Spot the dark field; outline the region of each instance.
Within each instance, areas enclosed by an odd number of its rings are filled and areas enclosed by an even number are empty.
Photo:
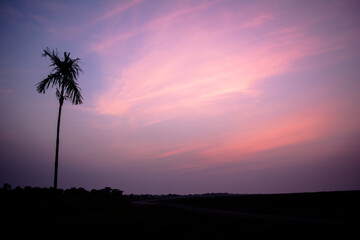
[[[360,221],[359,217],[360,207],[360,191],[310,193],[259,195],[230,195],[214,194],[190,196],[123,196],[119,193],[100,192],[96,193],[82,192],[63,193],[56,196],[50,191],[5,191],[1,190],[1,207],[2,231],[17,233],[37,234],[46,231],[51,231],[63,234],[70,232],[81,232],[86,234],[101,233],[115,233],[116,239],[267,239],[322,239],[326,238],[359,239]]]

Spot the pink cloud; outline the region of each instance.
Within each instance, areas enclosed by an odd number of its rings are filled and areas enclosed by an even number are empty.
[[[245,22],[242,26],[241,24],[240,28],[251,28],[261,26],[266,21],[270,21],[273,17],[269,14],[264,14],[266,13],[262,14],[261,14],[255,18],[248,22]]]
[[[193,6],[180,8],[175,11],[156,18],[152,21],[146,24],[132,29],[128,31],[114,34],[110,34],[107,38],[99,42],[94,43],[91,47],[92,51],[100,52],[101,53],[108,48],[121,41],[135,36],[139,34],[166,28],[176,22],[181,21],[184,16],[193,13],[195,13],[215,4],[224,1],[222,0],[216,0],[208,2],[202,3]],[[120,13],[135,5],[139,4],[143,2],[142,0],[138,1],[135,1],[121,6],[113,10],[94,20],[96,22],[112,17],[116,14]]]
[[[266,123],[261,124],[257,124],[251,127],[251,123],[247,124],[252,129],[247,132],[236,133],[236,130],[227,136],[223,136],[220,142],[215,145],[218,145],[205,153],[206,156],[221,155],[228,153],[237,156],[279,147],[285,145],[293,144],[317,138],[317,137],[322,136],[330,129],[333,124],[329,113],[326,114],[318,109],[313,109],[313,110],[274,118],[275,119],[267,119]]]
[[[212,121],[209,128],[222,124],[227,126],[199,137],[186,138],[169,142],[158,140],[159,135],[154,135],[152,140],[137,138],[131,140],[115,142],[112,146],[113,150],[119,149],[128,156],[146,161],[150,159],[160,159],[164,160],[184,154],[189,154],[195,162],[187,163],[186,161],[176,166],[183,169],[211,166],[223,161],[238,159],[237,157],[289,145],[299,144],[325,136],[340,121],[332,110],[320,110],[328,105],[324,102],[305,111],[293,112],[290,105],[284,104],[288,111],[276,117],[272,114],[266,115],[264,121],[256,117],[257,111],[266,111],[256,102],[261,100],[262,93],[258,86],[272,77],[300,70],[304,67],[297,65],[298,61],[307,57],[340,50],[355,38],[350,35],[333,36],[330,40],[326,34],[311,34],[311,19],[304,23],[287,25],[279,22],[277,15],[264,9],[252,12],[245,20],[230,24],[235,18],[217,17],[229,15],[232,10],[213,12],[209,15],[206,11],[211,5],[204,4],[197,7],[179,9],[175,12],[159,16],[150,22],[133,30],[118,33],[97,43],[96,50],[100,57],[104,73],[112,73],[106,76],[108,88],[95,98],[95,111],[101,115],[108,115],[127,120],[134,134],[167,121],[174,121],[188,118],[194,122]],[[124,50],[124,45],[128,45],[139,36],[144,44],[131,53],[131,61],[123,64],[120,53]],[[230,117],[239,120],[245,130],[225,118]],[[214,28],[208,26],[212,19],[216,19]],[[224,120],[215,123],[214,119],[222,116]],[[247,120],[243,120],[245,114],[251,115]],[[246,98],[247,102],[240,102],[239,98]],[[204,22],[204,11],[208,16]],[[334,62],[333,58],[326,62]],[[233,15],[237,16],[234,10]]]
[[[120,70],[115,66],[106,66],[118,74],[110,82],[111,87],[98,98],[97,111],[102,114],[108,114],[120,116],[127,116],[132,123],[143,125],[152,124],[176,117],[193,111],[206,114],[206,111],[214,112],[213,108],[217,100],[232,94],[243,94],[251,96],[256,96],[258,92],[253,85],[269,77],[284,73],[292,70],[292,63],[297,60],[314,52],[319,44],[319,40],[314,38],[305,39],[302,33],[294,31],[281,38],[266,39],[257,43],[243,42],[239,44],[227,45],[226,36],[219,35],[215,36],[206,30],[191,26],[179,29],[172,28],[165,31],[154,31],[146,40],[149,46],[142,52],[137,53],[138,60]],[[220,113],[222,108],[218,108]]]
[[[340,119],[335,119],[333,113],[327,111],[325,112],[318,109],[299,113],[295,115],[288,115],[279,117],[262,124],[257,124],[245,123],[249,131],[241,131],[235,127],[228,132],[223,134],[218,134],[216,138],[207,140],[206,145],[193,142],[188,144],[196,149],[192,149],[190,162],[183,160],[178,162],[175,168],[179,171],[194,171],[207,168],[211,168],[222,165],[241,162],[245,164],[250,161],[254,163],[254,159],[250,156],[269,150],[273,150],[282,147],[299,145],[314,140],[321,139],[332,134]],[[188,149],[184,149],[184,151],[164,153],[164,157],[170,156],[174,154],[186,153]],[[260,162],[262,159],[258,159]]]

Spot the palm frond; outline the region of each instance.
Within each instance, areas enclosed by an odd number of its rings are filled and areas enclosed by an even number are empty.
[[[76,81],[66,81],[66,83],[64,83],[64,90],[66,98],[71,100],[72,104],[76,105],[84,103],[83,102],[83,98],[81,94],[81,89]]]
[[[44,50],[43,51],[42,56],[45,57],[49,57],[51,61],[50,67],[54,67],[52,71],[53,72],[59,70],[59,66],[60,66],[62,61],[61,60],[58,55],[58,52],[54,50],[50,51],[50,49],[48,48]]]
[[[45,93],[45,91],[51,84],[53,88],[54,85],[58,85],[61,80],[61,76],[57,73],[52,73],[54,74],[49,74],[47,78],[46,78],[40,82],[36,84],[37,91],[40,93]]]

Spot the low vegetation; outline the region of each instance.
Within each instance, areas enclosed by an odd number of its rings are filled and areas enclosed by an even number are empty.
[[[174,194],[162,195],[152,195],[148,194],[138,195],[125,195],[121,190],[109,188],[89,191],[83,188],[60,189],[28,187],[11,189],[10,185],[6,184],[0,190],[0,198],[2,209],[3,229],[14,230],[24,230],[28,233],[46,230],[67,232],[80,231],[88,233],[101,232],[115,232],[123,239],[234,239],[262,239],[266,238],[289,239],[313,239],[359,237],[358,228],[360,222],[358,217],[360,212],[360,191],[306,193],[286,194],[259,194],[255,195],[221,194],[179,195]]]

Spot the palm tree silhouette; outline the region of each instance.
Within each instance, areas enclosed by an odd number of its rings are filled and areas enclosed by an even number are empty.
[[[59,106],[57,126],[56,150],[55,159],[54,184],[54,189],[57,190],[58,161],[59,143],[60,122],[62,109],[64,100],[70,100],[72,104],[76,105],[81,104],[83,99],[81,95],[81,90],[78,85],[77,80],[79,74],[82,70],[79,65],[80,58],[72,59],[70,57],[70,53],[64,52],[64,58],[62,59],[58,56],[58,52],[48,48],[42,52],[42,57],[49,57],[51,61],[50,67],[52,67],[51,73],[45,79],[40,82],[36,84],[37,92],[41,93],[45,93],[45,90],[49,88],[49,86],[53,87],[56,86],[56,95],[59,101]]]

